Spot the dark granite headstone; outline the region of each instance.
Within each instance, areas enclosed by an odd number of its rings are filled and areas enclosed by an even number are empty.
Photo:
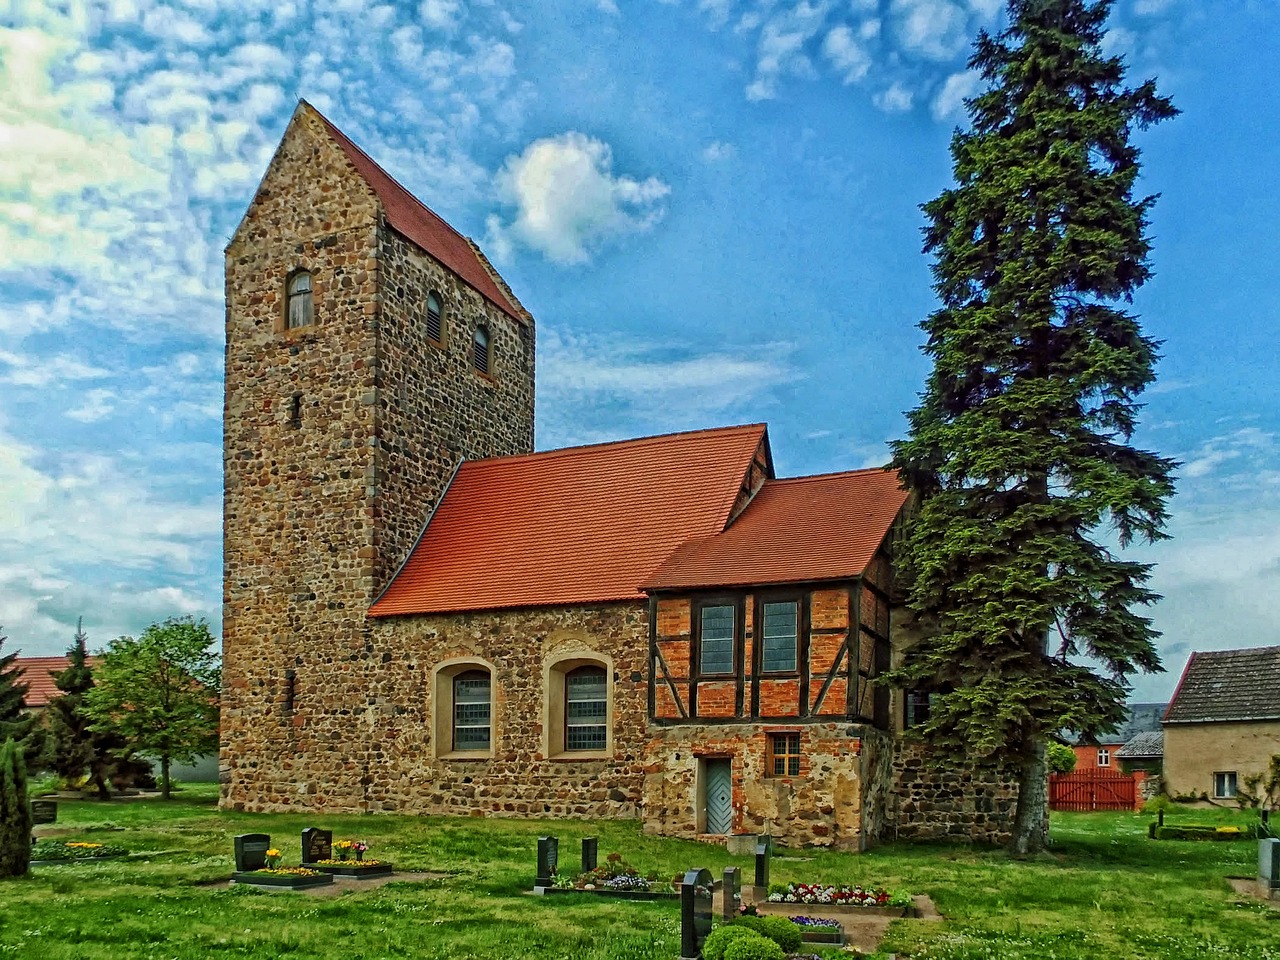
[[[266,834],[246,834],[234,836],[235,864],[236,872],[243,872],[263,869],[266,865],[266,853],[270,846],[270,836]]]
[[[589,837],[582,840],[582,851],[581,864],[583,874],[596,868],[598,860],[598,840],[594,837]]]
[[[558,838],[553,836],[538,837],[538,853],[535,886],[545,888],[551,886],[558,867]]]
[[[315,828],[304,829],[301,836],[302,858],[304,863],[313,863],[332,859],[332,831]]]
[[[39,799],[31,801],[32,822],[37,825],[54,823],[57,819],[57,811],[58,805],[56,801]]]
[[[688,871],[685,875],[680,887],[681,903],[681,960],[696,960],[700,957],[703,944],[712,929],[712,910],[713,882],[711,872],[705,868],[696,868]]]
[[[765,889],[766,893],[769,886],[770,866],[770,859],[772,851],[772,841],[770,836],[766,834],[761,836],[757,842],[755,860],[755,878],[754,885]]]
[[[741,882],[741,869],[735,866],[726,868],[723,875],[722,892],[722,917],[726,920],[732,919],[737,916],[737,911],[740,900]]]

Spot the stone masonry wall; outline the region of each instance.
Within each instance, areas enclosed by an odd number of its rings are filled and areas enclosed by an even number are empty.
[[[232,803],[235,808],[261,811],[322,808],[333,811],[396,811],[427,814],[634,818],[638,815],[644,769],[646,690],[643,676],[648,612],[641,603],[625,603],[455,615],[398,617],[371,622],[367,646],[354,652],[320,644],[293,661],[296,678],[292,710],[276,695],[257,729],[243,734],[254,739],[243,755],[255,758],[256,776],[242,780]],[[600,660],[612,667],[612,749],[604,756],[582,759],[570,754],[550,758],[544,750],[547,711],[545,674],[549,664],[563,657]],[[448,756],[448,745],[435,742],[434,670],[442,664],[459,660],[482,661],[492,666],[492,753],[485,758]],[[269,675],[275,664],[254,664],[257,674]]]
[[[1018,792],[1016,775],[964,765],[936,767],[926,761],[927,746],[899,739],[894,763],[895,776],[885,838],[922,841],[942,840],[999,844],[1005,843],[1010,839]]]

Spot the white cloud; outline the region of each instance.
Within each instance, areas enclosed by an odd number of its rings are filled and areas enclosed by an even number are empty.
[[[655,177],[639,180],[623,175],[614,176],[612,150],[604,142],[573,131],[534,141],[518,156],[508,157],[495,181],[502,200],[516,207],[514,220],[508,225],[495,216],[488,219],[489,232],[496,256],[508,257],[513,243],[521,243],[555,262],[565,264],[586,262],[594,250],[620,235],[648,230],[664,216],[663,202],[671,188]]]
[[[97,388],[86,392],[82,398],[80,405],[65,413],[68,418],[85,423],[93,423],[104,419],[114,413],[116,394],[112,390]]]
[[[958,55],[970,41],[968,12],[958,4],[947,0],[893,0],[892,10],[897,36],[904,49],[927,60],[942,61],[951,59]]]
[[[887,113],[897,113],[909,111],[913,104],[914,99],[913,92],[899,82],[895,82],[888,88],[873,95],[873,104],[879,109]]]
[[[871,65],[871,58],[864,48],[860,45],[851,28],[845,25],[840,25],[828,32],[823,42],[822,50],[825,56],[842,75],[845,84],[850,84],[865,77]]]
[[[935,97],[931,109],[932,115],[937,121],[964,117],[965,99],[977,95],[982,85],[982,78],[977,72],[963,71],[949,76]]]
[[[449,31],[454,29],[458,23],[461,3],[457,0],[423,0],[419,8],[421,20],[429,28],[439,31]]]
[[[1134,13],[1143,16],[1147,16],[1158,15],[1174,5],[1175,0],[1135,0],[1134,7]]]
[[[30,354],[19,354],[8,351],[0,351],[0,364],[6,365],[9,370],[0,381],[17,386],[41,388],[63,382],[102,378],[108,375],[108,371],[92,366],[66,354],[47,357]]]
[[[775,12],[763,23],[757,43],[757,56],[755,77],[746,89],[747,99],[754,101],[776,98],[778,79],[783,76],[807,78],[815,76],[811,60],[804,51],[807,44],[820,33],[832,4],[829,0],[802,0],[793,6]],[[748,19],[740,22],[739,29],[747,29]]]
[[[716,140],[710,143],[702,150],[701,155],[704,160],[711,163],[732,159],[736,154],[736,149],[733,144]]]

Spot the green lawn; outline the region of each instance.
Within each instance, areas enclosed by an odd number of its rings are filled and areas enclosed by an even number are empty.
[[[132,850],[130,858],[107,862],[35,868],[27,879],[0,882],[0,955],[44,960],[239,957],[272,958],[526,958],[530,960],[672,960],[679,952],[678,904],[634,903],[579,897],[536,898],[523,894],[532,884],[537,836],[550,831],[561,837],[562,862],[573,862],[581,836],[599,836],[601,858],[615,849],[642,870],[672,875],[694,865],[720,869],[737,863],[749,881],[752,864],[715,846],[643,836],[636,823],[583,823],[390,816],[258,815],[219,812],[208,787],[191,787],[171,802],[62,803],[57,827],[76,830],[63,838],[107,841]],[[1013,863],[997,852],[953,847],[885,846],[862,856],[795,850],[809,860],[774,860],[773,880],[873,882],[930,894],[947,920],[943,924],[901,920],[891,928],[884,950],[934,960],[1125,957],[1147,960],[1280,960],[1280,903],[1270,907],[1235,896],[1224,877],[1254,873],[1256,844],[1147,841],[1147,816],[1103,814],[1053,816],[1054,853],[1032,863]],[[330,898],[228,887],[233,834],[268,832],[291,864],[299,859],[299,831],[312,824],[369,840],[372,856],[395,861],[397,869],[446,873],[446,878],[422,883],[399,882]],[[1246,822],[1239,813],[1174,812],[1169,821]]]

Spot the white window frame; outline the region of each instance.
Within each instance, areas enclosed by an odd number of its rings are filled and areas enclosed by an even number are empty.
[[[1237,771],[1217,771],[1213,773],[1214,783],[1214,799],[1235,799],[1238,794],[1238,780]]]

